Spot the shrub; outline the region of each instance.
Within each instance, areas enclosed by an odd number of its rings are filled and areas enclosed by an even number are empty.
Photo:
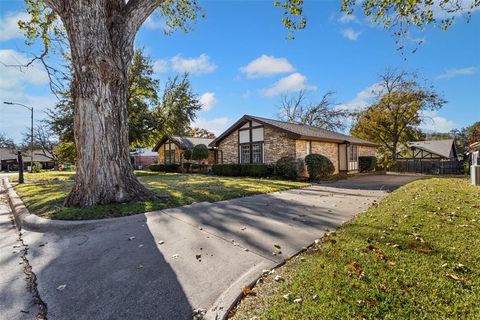
[[[192,160],[192,149],[186,149],[183,154],[184,159],[187,160]]]
[[[200,161],[208,158],[208,149],[206,145],[202,144],[197,144],[193,149],[191,157],[193,161],[194,160]]]
[[[151,171],[162,172],[178,172],[180,168],[180,165],[178,164],[151,164],[149,167],[150,172]]]
[[[298,174],[296,162],[292,157],[283,157],[278,160],[277,161],[275,167],[275,175],[285,178],[289,179],[293,179],[297,178]]]
[[[327,178],[331,176],[335,170],[334,166],[330,159],[322,155],[318,154],[310,154],[305,157],[305,162],[310,179],[316,180],[318,179]]]
[[[212,173],[216,175],[227,176],[240,176],[261,177],[265,177],[273,174],[272,166],[264,164],[217,164],[212,166]]]
[[[192,163],[190,167],[193,170],[201,172],[208,172],[208,168],[209,166],[207,165]]]
[[[42,169],[42,164],[39,162],[33,162],[32,171],[34,173],[39,173]]]
[[[375,156],[360,156],[359,159],[359,171],[362,172],[366,172],[375,170],[377,164],[377,160]]]
[[[183,167],[186,172],[189,172],[191,167],[191,163],[183,163]]]

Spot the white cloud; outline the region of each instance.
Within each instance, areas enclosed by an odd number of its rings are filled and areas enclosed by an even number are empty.
[[[478,72],[478,68],[473,66],[470,67],[445,69],[444,72],[436,77],[437,80],[448,79],[449,79],[460,76],[472,75],[477,73]]]
[[[347,24],[353,22],[358,22],[358,21],[357,17],[353,14],[344,14],[338,19],[338,23],[339,22],[343,24]]]
[[[426,131],[443,132],[448,132],[458,127],[458,124],[453,121],[447,119],[438,115],[437,111],[424,111],[422,114],[423,120],[420,128]]]
[[[362,90],[356,94],[355,98],[346,103],[339,105],[335,108],[348,110],[350,111],[354,111],[363,109],[372,103],[372,100],[382,92],[383,88],[382,83],[376,83]]]
[[[0,18],[0,41],[5,41],[16,38],[23,38],[23,33],[20,29],[17,22],[20,20],[27,20],[31,18],[27,13],[23,12],[18,12],[16,13],[11,13],[7,14],[2,18]]]
[[[345,28],[347,29],[343,29],[339,32],[341,32],[342,36],[348,39],[353,41],[357,40],[361,33],[361,31],[356,31],[352,28]]]
[[[158,73],[164,73],[172,70],[176,72],[182,73],[187,72],[191,74],[204,74],[213,72],[217,67],[217,65],[211,61],[209,56],[204,53],[197,58],[181,57],[183,56],[179,54],[169,59],[159,59],[154,62],[154,71]]]
[[[266,96],[272,96],[288,92],[291,92],[303,90],[317,90],[316,86],[306,85],[307,78],[305,76],[297,72],[290,75],[282,78],[276,82],[274,84],[272,87],[262,90],[262,93]]]
[[[31,60],[25,55],[14,50],[8,49],[4,50],[0,50],[0,74],[2,75],[0,78],[0,88],[10,88],[14,89],[26,84],[37,85],[43,85],[48,83],[49,81],[48,77],[44,69],[37,62],[28,67],[18,67],[18,65],[24,65]]]
[[[145,21],[143,25],[144,26],[148,29],[153,30],[161,29],[162,30],[166,30],[167,28],[166,24],[165,23],[161,18],[157,17],[154,15],[150,15]]]
[[[199,74],[210,73],[214,71],[217,67],[217,65],[211,61],[209,56],[204,53],[197,58],[185,58],[180,55],[174,56],[171,60],[171,66],[174,71],[179,72],[187,72],[193,74]]]
[[[167,60],[163,60],[161,59],[155,61],[154,64],[153,68],[154,72],[159,73],[164,73],[168,71],[168,66],[169,64]]]
[[[282,73],[294,72],[295,71],[294,67],[290,64],[286,58],[277,58],[263,54],[258,58],[252,61],[245,66],[240,68],[240,71],[246,74],[248,78],[253,78],[269,76]]]
[[[206,92],[200,96],[199,101],[201,103],[202,107],[202,111],[208,111],[212,109],[215,105],[217,101],[215,95],[215,93],[211,92]]]
[[[230,121],[229,118],[225,117],[217,118],[209,120],[205,118],[201,117],[199,117],[194,121],[193,126],[193,127],[197,127],[206,129],[214,133],[218,136],[220,134],[227,128]]]
[[[248,99],[251,95],[251,90],[246,90],[241,96],[242,99]]]

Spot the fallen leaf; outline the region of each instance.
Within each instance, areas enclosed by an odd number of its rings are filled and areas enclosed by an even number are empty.
[[[58,291],[62,291],[66,288],[66,284],[62,284],[60,285],[56,288]]]
[[[255,296],[256,294],[256,292],[246,285],[242,288],[242,292],[244,296],[246,296],[250,295]]]
[[[158,244],[162,245],[163,243],[164,245],[164,241],[158,241]]]
[[[130,240],[130,241],[135,239],[135,236],[132,236],[127,239]]]
[[[457,281],[464,281],[464,279],[457,276],[458,275],[452,274],[448,274],[447,272],[446,277]]]
[[[298,304],[302,303],[303,299],[301,298],[297,298],[293,300],[293,302]]]

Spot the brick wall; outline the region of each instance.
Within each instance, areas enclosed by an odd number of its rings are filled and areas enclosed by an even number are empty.
[[[332,162],[335,168],[335,174],[339,172],[338,169],[338,144],[334,143],[315,141],[311,141],[311,152],[315,154],[319,154],[329,158]],[[304,157],[308,154],[307,140],[296,140],[296,158],[299,163],[299,175],[301,176],[308,177],[307,169],[304,163]]]
[[[361,156],[376,156],[376,149],[375,147],[363,146],[358,146],[358,155]]]
[[[289,138],[287,134],[279,130],[266,126],[265,125],[264,132],[264,163],[274,163],[279,159],[286,156],[295,157],[296,151],[296,143],[294,139]]]
[[[222,140],[217,148],[223,152],[223,163],[228,164],[233,164],[238,163],[238,132],[239,131],[235,130],[228,136],[223,140]],[[221,157],[222,156],[220,152],[219,157]]]

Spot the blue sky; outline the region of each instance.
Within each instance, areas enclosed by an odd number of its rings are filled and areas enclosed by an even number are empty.
[[[389,68],[417,72],[435,86],[448,102],[442,109],[429,115],[430,119],[422,126],[427,130],[445,131],[468,125],[480,119],[480,11],[475,11],[469,24],[461,16],[447,32],[432,27],[423,32],[413,32],[405,43],[411,47],[415,39],[424,39],[423,43],[413,55],[407,50],[401,55],[390,32],[369,24],[359,11],[354,17],[345,18],[339,11],[340,1],[307,1],[305,9],[308,19],[307,29],[297,32],[295,40],[286,40],[287,34],[281,23],[281,10],[273,8],[272,1],[200,1],[207,17],[196,22],[194,31],[186,34],[178,32],[168,36],[163,34],[163,22],[153,15],[144,25],[137,36],[136,46],[143,48],[155,62],[157,76],[162,82],[178,72],[189,71],[194,89],[202,98],[205,110],[198,114],[197,125],[219,133],[245,113],[276,118],[281,94],[303,88],[308,90],[310,100],[315,102],[328,90],[336,91],[335,101],[352,108],[368,104],[371,88],[378,80],[378,74]],[[43,110],[55,103],[55,97],[48,92],[47,79],[39,65],[23,72],[0,65],[0,101],[11,100],[31,105],[36,109],[36,119],[44,117]],[[26,47],[14,23],[22,15],[23,1],[1,0],[0,5],[0,63],[23,62],[35,48]],[[29,124],[28,110],[1,105],[0,110],[0,131],[18,140]]]

